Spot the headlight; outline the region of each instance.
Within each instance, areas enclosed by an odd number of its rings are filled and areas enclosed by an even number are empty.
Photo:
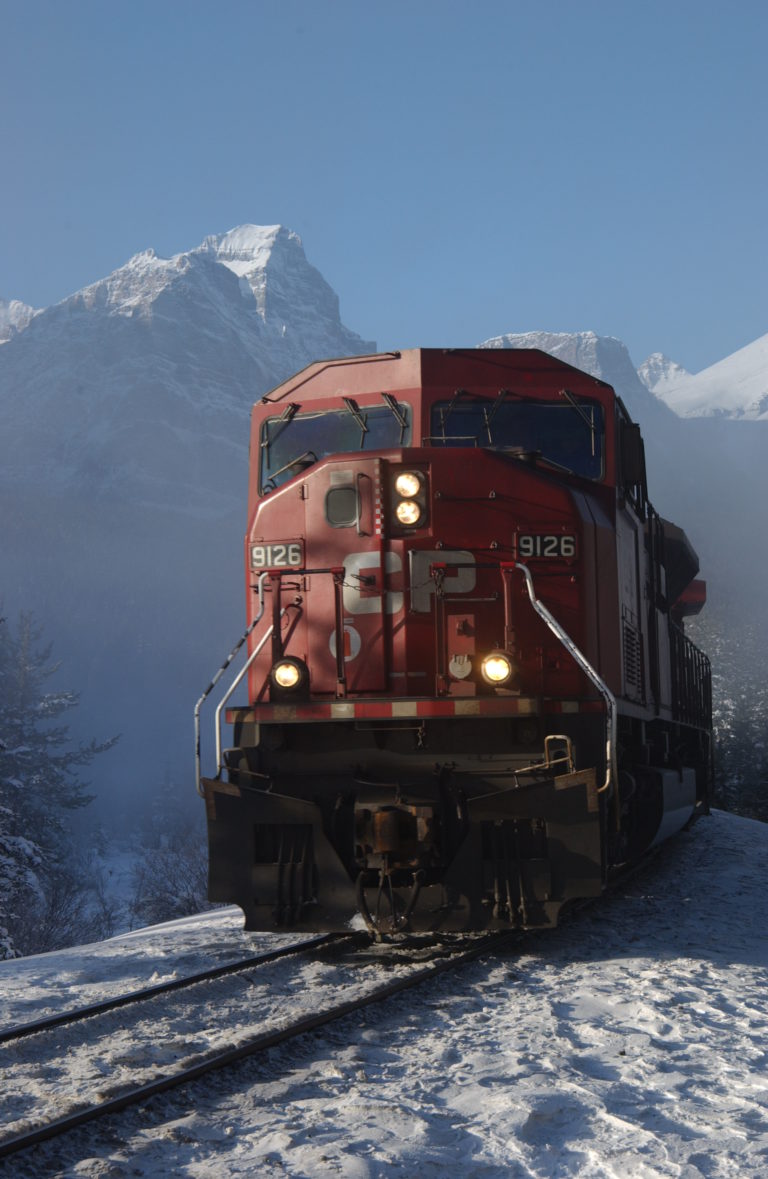
[[[402,526],[412,527],[418,524],[422,515],[422,510],[417,502],[410,500],[403,500],[395,507],[395,514],[398,521]]]
[[[496,651],[488,655],[482,660],[481,671],[485,680],[494,686],[498,686],[508,681],[512,676],[514,668],[511,658],[503,652]]]
[[[427,526],[429,514],[429,500],[428,475],[424,471],[395,468],[392,472],[392,479],[389,489],[389,515],[392,526],[396,529],[408,529],[423,528]]]
[[[411,499],[418,495],[421,488],[421,479],[418,474],[409,472],[403,472],[396,477],[395,484],[396,493],[406,499]]]
[[[300,673],[298,668],[292,663],[278,663],[273,670],[273,678],[278,685],[283,688],[291,688],[296,686],[300,678]]]
[[[298,659],[288,657],[278,661],[271,669],[271,678],[273,686],[281,690],[290,692],[303,687],[308,683],[308,670],[305,663]]]

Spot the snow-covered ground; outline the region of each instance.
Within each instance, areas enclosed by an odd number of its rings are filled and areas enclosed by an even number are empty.
[[[208,1079],[0,1166],[2,1176],[187,1176],[203,1179],[225,1176],[342,1176],[353,1179],[390,1176],[535,1177],[722,1179],[768,1176],[768,904],[768,826],[717,812],[677,839],[624,893],[597,904],[552,934],[535,936],[524,948],[443,976],[427,986],[305,1038],[299,1052],[286,1048]],[[243,933],[238,912],[228,909],[130,934],[93,946],[0,965],[3,1024],[9,1024],[228,959],[275,940]],[[297,1009],[316,1008],[318,996],[308,984],[293,995]],[[12,1092],[15,1078],[5,1075],[5,1094]],[[205,1029],[189,1027],[199,1045]]]

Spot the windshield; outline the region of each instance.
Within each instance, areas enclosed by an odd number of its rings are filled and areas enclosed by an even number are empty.
[[[274,489],[320,459],[330,454],[379,450],[411,445],[411,414],[409,405],[397,402],[391,395],[384,395],[385,404],[360,408],[352,399],[343,398],[345,408],[300,414],[296,405],[289,405],[281,416],[267,419],[261,429],[260,489],[262,493]]]
[[[550,402],[523,400],[502,391],[494,400],[458,395],[451,400],[434,404],[432,410],[431,435],[423,441],[427,446],[482,447],[508,453],[534,461],[541,461],[571,473],[595,480],[603,475],[603,409],[599,403],[563,391],[559,400]]]

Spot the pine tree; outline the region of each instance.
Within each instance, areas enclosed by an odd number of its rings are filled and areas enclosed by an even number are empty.
[[[0,621],[0,958],[64,944],[67,923],[59,912],[62,893],[72,896],[72,881],[67,879],[67,866],[71,858],[71,842],[67,822],[67,813],[87,805],[91,799],[79,771],[117,739],[71,748],[67,726],[57,722],[62,715],[79,703],[73,691],[46,691],[47,681],[58,671],[59,665],[51,662],[51,645],[41,646],[42,631],[29,614],[21,614],[14,634],[6,620]],[[50,913],[58,913],[52,923]]]

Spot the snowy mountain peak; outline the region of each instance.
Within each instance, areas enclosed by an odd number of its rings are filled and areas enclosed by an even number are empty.
[[[651,365],[656,357],[650,357],[639,370],[640,376],[654,393],[681,417],[723,417],[748,420],[768,420],[768,333],[701,372],[693,375],[667,361],[668,369]],[[650,365],[648,377],[643,372]],[[654,380],[650,382],[655,369],[657,374]]]
[[[307,262],[300,236],[282,225],[263,226],[244,224],[220,235],[210,235],[194,253],[213,258],[237,275],[241,283],[241,293],[246,297],[254,296],[259,313],[266,322],[274,324],[281,332],[284,325],[301,319],[310,331],[318,314],[329,324],[340,325],[338,298],[319,272]]]
[[[564,333],[540,331],[506,334],[489,339],[479,346],[489,348],[528,348],[539,349],[612,385],[626,403],[631,415],[639,420],[648,412],[658,419],[659,411],[667,416],[665,410],[655,401],[639,378],[625,345],[620,339],[610,336],[601,336],[591,330],[575,333]]]
[[[640,378],[649,390],[658,396],[663,396],[663,390],[689,378],[691,374],[684,368],[661,353],[657,352],[650,355],[639,367],[637,371]]]
[[[299,236],[285,227],[246,225],[209,238],[200,246],[167,258],[150,248],[139,252],[112,273],[33,317],[35,328],[21,333],[17,325],[33,312],[19,304],[0,304],[0,333],[4,327],[9,341],[0,350],[0,387],[9,392],[0,401],[0,474],[11,483],[38,476],[25,458],[34,438],[34,451],[57,485],[132,496],[135,503],[183,505],[184,510],[208,511],[211,505],[233,506],[232,470],[235,458],[245,472],[249,408],[260,395],[315,359],[374,351],[376,346],[345,327],[340,319],[338,298],[320,273],[307,262]],[[126,438],[130,438],[130,473],[125,461]]]
[[[625,346],[622,341],[614,337],[600,336],[590,330],[581,332],[569,333],[540,331],[504,334],[485,341],[482,347],[495,348],[533,348],[545,351],[565,362],[589,372],[595,377],[611,382],[618,368],[631,370],[636,383],[637,377]]]
[[[123,265],[106,277],[91,284],[63,301],[58,307],[65,308],[72,314],[79,310],[89,312],[101,310],[111,315],[150,317],[155,303],[161,293],[178,281],[179,276],[189,269],[188,255],[181,254],[169,259],[159,257],[154,249],[149,248],[134,255]]]
[[[0,344],[7,342],[15,335],[24,330],[32,319],[37,313],[35,309],[18,300],[7,300],[0,298]]]
[[[284,235],[296,243],[300,249],[302,244],[298,235],[280,225],[260,226],[252,224],[244,224],[222,234],[208,236],[196,252],[212,254],[236,273],[240,275],[255,267],[266,266],[279,235]]]
[[[208,308],[209,332],[217,318],[241,335],[254,335],[260,352],[271,351],[281,377],[321,356],[373,351],[376,345],[347,330],[341,322],[338,297],[320,273],[307,261],[300,236],[282,225],[262,226],[247,223],[222,234],[208,236],[200,246],[165,259],[150,248],[136,254],[114,272],[73,295],[58,305],[67,315],[100,311],[110,316],[153,320],[158,314],[164,321],[187,317],[191,307]],[[274,338],[267,342],[263,332]]]

